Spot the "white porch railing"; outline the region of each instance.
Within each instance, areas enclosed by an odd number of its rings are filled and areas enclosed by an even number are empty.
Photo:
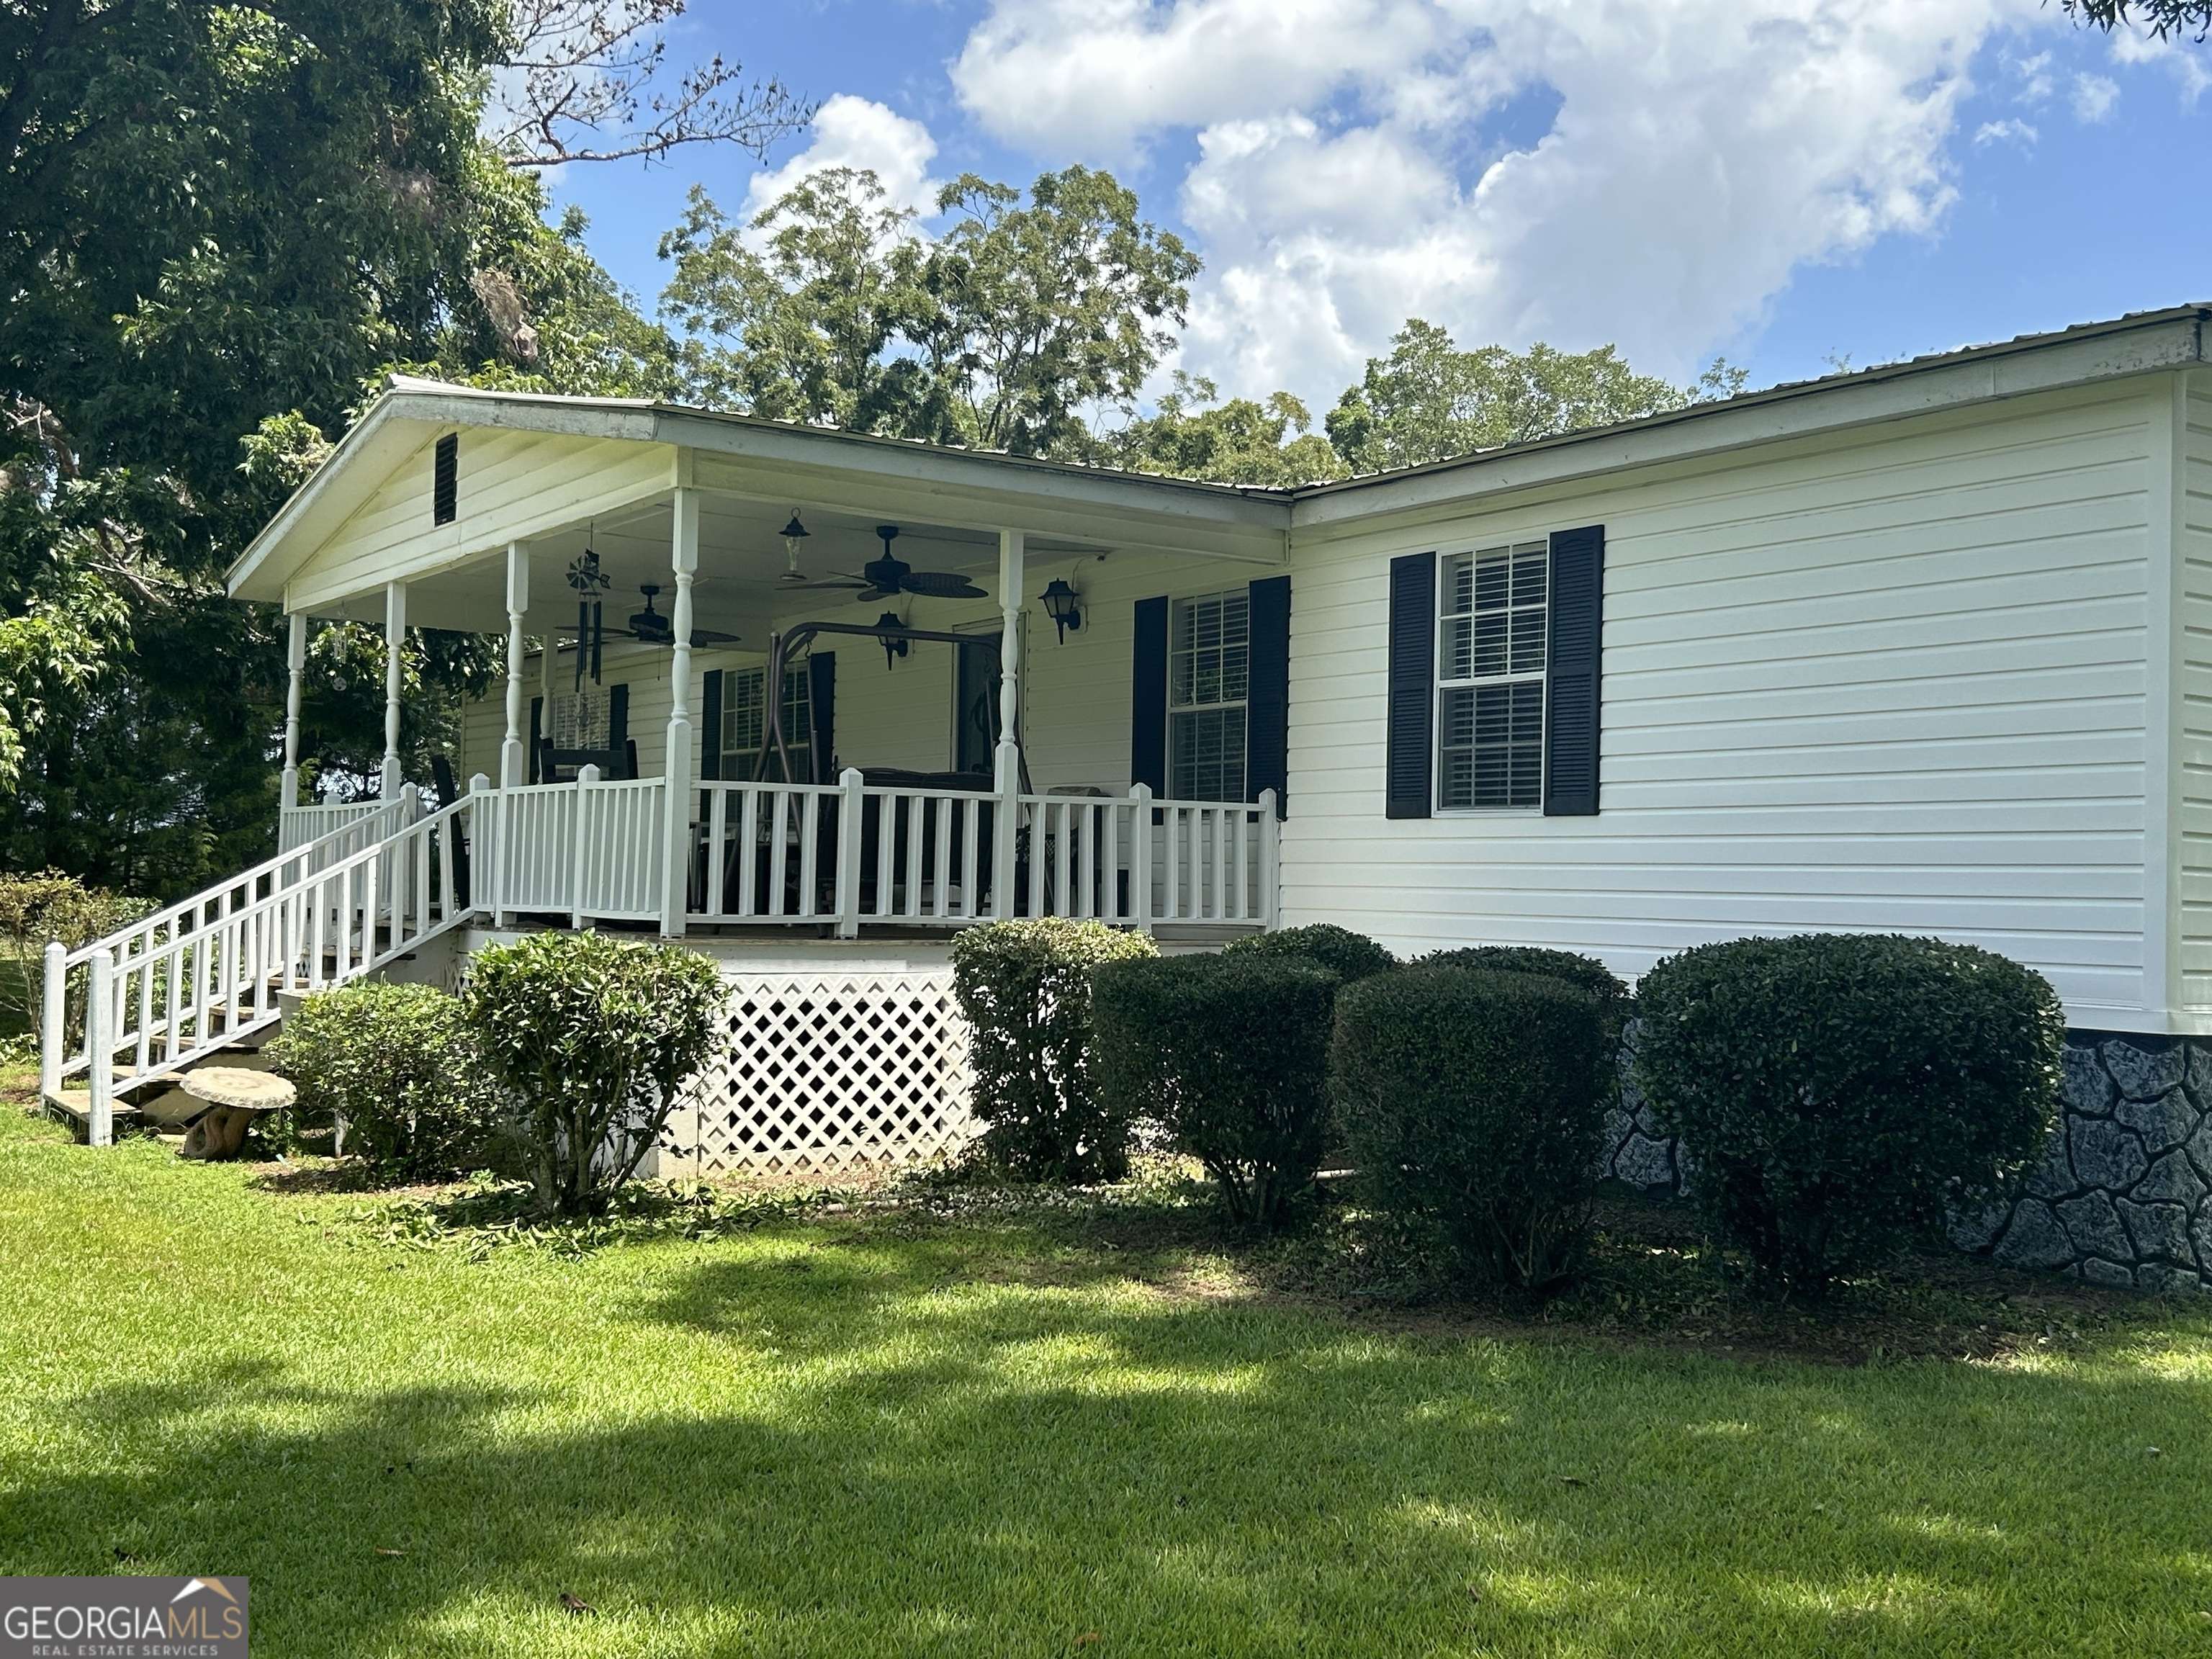
[[[280,808],[278,842],[280,855],[325,838],[342,830],[367,828],[387,816],[398,803],[379,800],[337,804],[284,805]]]
[[[1000,839],[1000,799],[994,794],[938,788],[872,787],[850,770],[838,786],[716,781],[702,783],[688,915],[705,923],[726,924],[833,923],[848,937],[861,925],[963,926],[1006,915],[1059,915],[1141,927],[1160,924],[1265,927],[1274,921],[1278,826],[1272,799],[1253,805],[1155,800],[1141,788],[1123,798],[1033,794],[1018,797],[1011,838]],[[1012,865],[1003,888],[996,872]]]
[[[574,783],[495,789],[480,776],[459,801],[424,817],[411,787],[386,807],[335,809],[336,825],[232,880],[73,953],[52,945],[46,956],[40,1084],[50,1098],[82,1077],[91,1139],[108,1139],[115,1091],[161,1078],[276,1021],[284,994],[319,989],[368,974],[473,915],[561,916],[573,924],[660,920],[670,848],[665,781],[600,781],[589,769]],[[705,924],[817,924],[854,938],[864,924],[949,928],[1006,916],[1065,915],[1131,927],[1270,927],[1276,918],[1278,827],[1272,794],[1252,805],[1154,799],[1141,787],[1121,798],[1027,794],[1014,799],[956,790],[871,786],[851,770],[835,786],[708,781],[687,793],[699,813],[686,840],[685,917]]]
[[[88,1138],[96,1146],[109,1140],[116,1087],[157,1079],[276,1022],[283,994],[321,988],[369,972],[456,924],[468,913],[458,889],[460,839],[473,807],[466,799],[427,817],[417,816],[411,789],[383,817],[362,817],[190,902],[167,909],[74,953],[52,945],[46,956],[41,1090],[57,1099],[70,1079],[84,1078]],[[81,969],[84,992],[72,1002],[70,990]]]

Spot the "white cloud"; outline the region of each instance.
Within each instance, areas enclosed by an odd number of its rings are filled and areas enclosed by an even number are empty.
[[[2081,121],[2091,124],[2100,123],[2108,118],[2116,105],[2119,94],[2118,83],[2107,76],[2081,72],[2073,77],[2070,97],[2075,114]]]
[[[937,183],[927,175],[938,146],[926,126],[877,102],[842,93],[825,100],[813,119],[808,147],[780,167],[753,173],[738,219],[746,222],[810,173],[835,167],[874,171],[891,203],[926,215],[933,211]]]
[[[2037,127],[2019,118],[2006,118],[1983,123],[1975,131],[1973,142],[1978,147],[2002,143],[2014,143],[2023,149],[2033,148],[2039,137]]]
[[[2175,77],[2185,100],[2193,104],[2212,86],[2212,69],[2204,59],[2205,48],[2196,46],[2185,34],[2160,39],[2123,27],[2112,33],[2112,55],[2114,61],[2124,66],[2151,65],[2163,67]]]
[[[1615,340],[1640,368],[1679,376],[1751,327],[1801,264],[1849,257],[1885,235],[1933,231],[1954,199],[1952,155],[1975,53],[2012,30],[2052,27],[2039,0],[994,0],[953,67],[966,111],[1002,141],[1050,155],[1109,161],[1188,133],[1197,149],[1182,179],[1182,207],[1206,259],[1185,338],[1184,364],[1247,393],[1285,386],[1326,404],[1409,314],[1443,324],[1464,342],[1547,340],[1566,349]],[[1535,136],[1500,127],[1510,95],[1546,87],[1560,100],[1548,130]],[[2051,96],[2051,64],[2043,54],[2006,59],[2010,96]]]

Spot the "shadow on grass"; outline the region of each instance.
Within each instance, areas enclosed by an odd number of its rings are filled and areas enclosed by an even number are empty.
[[[2040,1373],[1940,1364],[1852,1372],[1382,1334],[1246,1307],[1179,1304],[1096,1267],[1032,1283],[978,1282],[957,1238],[848,1235],[824,1242],[793,1230],[738,1261],[709,1260],[655,1276],[617,1327],[613,1363],[656,1367],[650,1388],[625,1377],[534,1389],[525,1376],[366,1389],[318,1388],[264,1358],[84,1391],[44,1431],[98,1448],[66,1474],[16,1469],[0,1510],[0,1554],[15,1571],[246,1571],[254,1580],[257,1650],[279,1655],[647,1653],[1739,1653],[2014,1652],[2113,1644],[2159,1652],[2200,1643],[2212,1571],[2203,1550],[2205,1372],[2119,1350]]]

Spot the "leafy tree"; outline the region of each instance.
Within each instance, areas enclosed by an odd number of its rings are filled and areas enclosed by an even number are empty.
[[[1105,173],[1077,167],[1039,177],[1027,193],[969,174],[944,187],[935,205],[949,224],[934,241],[921,236],[910,210],[891,204],[872,173],[839,169],[811,175],[739,231],[702,191],[660,248],[675,266],[662,310],[684,333],[684,363],[695,390],[765,415],[1030,454],[1089,454],[1094,445],[1085,411],[1099,405],[1129,407],[1176,336],[1198,261],[1176,237],[1141,218],[1136,197]]]
[[[1277,392],[1262,402],[1242,398],[1222,402],[1214,381],[1176,370],[1170,390],[1158,398],[1155,414],[1131,422],[1103,445],[1104,457],[1121,467],[1218,482],[1283,489],[1343,477],[1345,465],[1326,438],[1310,430],[1312,422],[1305,405],[1289,392]]]
[[[2212,0],[2061,0],[2062,8],[2079,22],[2108,31],[2140,23],[2159,39],[2191,33],[2200,42],[2212,33]]]
[[[1346,389],[1325,422],[1330,441],[1352,471],[1364,472],[1416,465],[1639,416],[1680,406],[1691,395],[1661,378],[1636,374],[1610,345],[1578,354],[1564,353],[1540,342],[1521,354],[1496,344],[1462,351],[1443,327],[1412,318],[1394,337],[1389,356],[1369,360],[1360,385]]]
[[[675,265],[661,308],[685,333],[681,362],[692,392],[708,404],[738,406],[766,417],[909,435],[933,424],[934,375],[911,355],[892,356],[892,347],[922,334],[933,302],[921,276],[927,256],[909,210],[892,204],[872,172],[833,167],[808,175],[743,228],[733,225],[700,187],[694,186],[683,222],[661,239],[659,252]]]
[[[484,79],[511,38],[502,0],[290,0],[245,7],[199,0],[49,1],[0,7],[0,865],[62,869],[152,894],[188,889],[264,851],[274,819],[273,756],[284,684],[280,626],[223,597],[221,572],[312,464],[383,363],[417,363],[452,376],[597,390],[660,389],[674,383],[673,343],[641,319],[583,250],[581,221],[545,224],[542,188],[477,137]],[[380,751],[381,672],[337,702],[319,694],[309,711],[308,755],[356,768],[372,708]],[[420,672],[451,694],[476,682],[481,645],[425,633],[414,647]]]

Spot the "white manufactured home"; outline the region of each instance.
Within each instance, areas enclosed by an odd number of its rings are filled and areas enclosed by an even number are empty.
[[[1683,946],[1744,933],[1832,930],[1925,933],[1994,948],[2048,975],[2078,1030],[2178,1039],[2212,1031],[2212,381],[2203,309],[2186,307],[1865,371],[1418,469],[1294,491],[1229,488],[958,451],[647,403],[507,394],[398,380],[233,568],[232,592],[290,616],[295,679],[279,857],[81,956],[95,984],[81,1024],[47,1031],[46,1085],[106,1127],[113,1103],[278,1018],[284,994],[527,927],[605,925],[681,938],[723,958],[732,985],[730,1054],[696,1089],[686,1147],[705,1167],[834,1168],[842,1158],[933,1152],[958,1139],[964,1038],[946,988],[945,940],[972,921],[1018,915],[1091,915],[1195,946],[1255,929],[1329,921],[1407,953],[1475,941],[1537,944],[1595,954],[1630,978]],[[331,617],[483,632],[506,641],[507,682],[466,714],[450,793],[399,775],[397,653],[383,793],[372,804],[301,799],[293,759],[305,629]]]

